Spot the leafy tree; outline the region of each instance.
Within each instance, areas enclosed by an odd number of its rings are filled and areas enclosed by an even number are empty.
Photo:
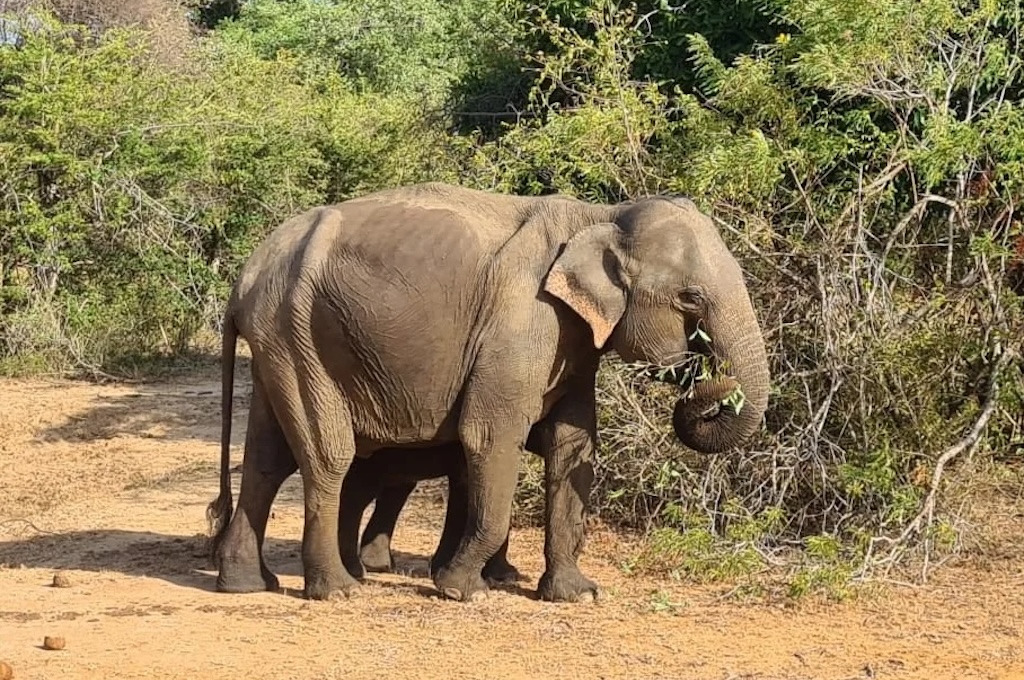
[[[361,89],[402,95],[411,99],[426,99],[429,104],[440,105],[460,81],[472,73],[480,55],[494,51],[509,27],[490,0],[458,0],[452,3],[433,0],[398,0],[346,2],[315,0],[251,0],[242,7],[237,19],[222,26],[218,32],[220,39],[248,43],[263,59],[272,59],[282,52],[300,56],[309,68],[335,70]]]

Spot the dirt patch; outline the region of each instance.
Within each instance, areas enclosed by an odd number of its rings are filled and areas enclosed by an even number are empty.
[[[0,381],[0,654],[14,668],[15,678],[346,678],[659,678],[776,680],[882,678],[1024,679],[1024,578],[1016,551],[946,569],[926,588],[890,587],[880,594],[847,603],[764,604],[726,597],[729,586],[706,587],[625,575],[619,565],[631,549],[630,539],[599,528],[589,536],[581,567],[604,587],[605,598],[591,607],[538,602],[532,593],[543,567],[543,534],[533,528],[513,531],[509,556],[530,579],[516,588],[495,591],[483,602],[467,604],[439,600],[424,572],[439,535],[443,511],[438,485],[420,485],[394,537],[401,574],[373,575],[358,598],[341,602],[309,602],[295,596],[301,588],[301,484],[295,476],[283,486],[268,531],[267,556],[289,594],[228,595],[217,593],[204,549],[205,507],[217,491],[219,387],[215,375],[201,375],[190,381],[133,386],[33,381]],[[241,461],[248,388],[239,384],[235,410],[235,459]],[[46,635],[65,637],[67,646],[59,652],[40,648]],[[66,570],[70,587],[52,588],[55,571]],[[1018,525],[1021,506],[1010,508]]]

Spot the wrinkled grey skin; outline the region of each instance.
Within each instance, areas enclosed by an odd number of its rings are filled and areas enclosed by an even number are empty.
[[[444,526],[439,545],[430,562],[430,575],[434,574],[455,556],[467,520],[468,480],[464,451],[461,445],[454,443],[430,449],[392,449],[379,451],[371,456],[354,458],[343,481],[340,499],[339,522],[339,545],[343,563],[348,572],[358,579],[363,579],[366,572],[392,572],[395,566],[391,550],[391,539],[401,511],[419,481],[444,477],[448,478],[449,492]],[[517,581],[522,577],[516,568],[507,561],[508,536],[500,548],[484,565],[482,576],[487,582],[504,583]],[[359,541],[358,533],[363,513],[372,500],[377,502]]]
[[[316,599],[352,592],[358,583],[342,564],[338,543],[338,503],[346,464],[384,448],[426,448],[458,442],[464,448],[468,481],[467,521],[457,552],[432,578],[446,597],[468,601],[487,592],[481,569],[507,538],[518,460],[532,427],[546,465],[545,569],[538,587],[540,598],[557,601],[593,600],[598,588],[576,565],[584,539],[583,516],[593,477],[592,458],[596,441],[595,378],[600,356],[614,350],[627,362],[677,363],[689,349],[698,322],[713,344],[694,344],[693,350],[713,353],[746,395],[742,410],[707,408],[714,381],[699,383],[690,404],[677,405],[672,424],[682,444],[701,452],[721,452],[744,443],[759,427],[767,402],[769,377],[763,340],[739,267],[710,221],[687,200],[656,197],[619,205],[590,204],[565,197],[518,197],[481,192],[433,183],[389,190],[302,213],[279,226],[253,253],[237,280],[225,314],[221,494],[210,506],[219,591],[246,592],[278,587],[261,554],[270,506],[283,480],[298,468],[304,483],[305,522],[302,545],[306,597]],[[236,336],[245,337],[252,351],[253,388],[238,509],[233,513],[229,473],[230,408]]]

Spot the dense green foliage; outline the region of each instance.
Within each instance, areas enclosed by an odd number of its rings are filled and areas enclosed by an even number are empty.
[[[80,364],[91,368],[154,350],[181,351],[200,327],[216,317],[230,277],[270,225],[309,205],[416,178],[427,165],[431,133],[405,103],[375,92],[359,93],[338,74],[324,74],[312,82],[302,78],[301,62],[294,59],[262,59],[242,43],[210,42],[197,46],[186,70],[171,70],[148,58],[140,35],[110,30],[94,43],[75,29],[49,24],[45,33],[31,37],[21,49],[0,50],[4,95],[0,120],[0,162],[6,182],[0,210],[0,292],[4,315],[4,360],[9,367]]]
[[[301,57],[304,67],[315,73],[336,72],[361,89],[400,96],[410,101],[423,100],[429,106],[437,107],[445,103],[453,90],[473,75],[481,54],[487,64],[500,50],[499,33],[510,28],[498,13],[487,11],[487,5],[474,0],[460,0],[444,3],[433,0],[398,0],[333,3],[308,0],[281,2],[270,0],[253,0],[246,4],[237,21],[224,25],[219,31],[219,37],[229,43],[250,45],[261,58],[272,60],[285,53]]]
[[[121,370],[128,359],[183,351],[204,330],[215,330],[226,287],[255,242],[282,218],[305,207],[396,184],[434,178],[519,194],[559,192],[611,202],[664,191],[688,194],[718,218],[727,239],[744,264],[770,349],[774,386],[766,430],[738,455],[698,458],[671,441],[666,424],[670,395],[611,362],[601,374],[602,447],[594,505],[607,520],[660,528],[634,568],[666,566],[691,576],[732,575],[754,569],[768,552],[799,544],[827,570],[802,572],[793,588],[810,588],[854,567],[898,562],[906,548],[953,549],[958,536],[951,502],[915,525],[940,455],[986,415],[974,468],[1019,459],[1024,441],[1024,389],[1019,352],[1024,332],[1024,231],[1017,211],[1024,193],[1024,98],[1021,0],[695,0],[687,5],[561,0],[540,7],[512,0],[341,2],[322,0],[250,0],[240,3],[190,2],[195,19],[210,29],[193,39],[184,58],[160,59],[159,27],[88,34],[50,19],[19,48],[0,47],[0,370]],[[539,469],[528,462],[519,500],[521,517],[537,516]]]

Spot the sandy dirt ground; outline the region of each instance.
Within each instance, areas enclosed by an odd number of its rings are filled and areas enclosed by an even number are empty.
[[[493,592],[483,602],[459,603],[439,600],[423,570],[436,543],[443,514],[443,484],[421,485],[403,516],[395,538],[402,574],[372,575],[357,599],[324,603],[301,600],[301,485],[296,475],[281,490],[269,528],[268,557],[287,592],[240,595],[218,594],[203,548],[206,504],[217,494],[219,384],[215,373],[201,372],[189,378],[146,384],[101,385],[66,381],[0,381],[0,659],[12,665],[15,679],[234,678],[370,679],[385,678],[567,678],[821,680],[875,678],[1024,679],[1024,578],[1018,550],[945,568],[926,588],[897,587],[842,603],[745,601],[725,596],[730,585],[705,586],[626,575],[620,566],[635,545],[629,537],[601,529],[591,532],[581,566],[604,587],[604,599],[592,605],[559,605],[537,601],[532,593],[542,569],[542,533],[535,529],[514,529],[509,556],[529,578],[520,588]],[[240,377],[235,408],[235,463],[240,462],[248,395]],[[67,645],[60,652],[42,649],[43,636],[64,636]],[[57,570],[66,570],[71,587],[51,587]]]

